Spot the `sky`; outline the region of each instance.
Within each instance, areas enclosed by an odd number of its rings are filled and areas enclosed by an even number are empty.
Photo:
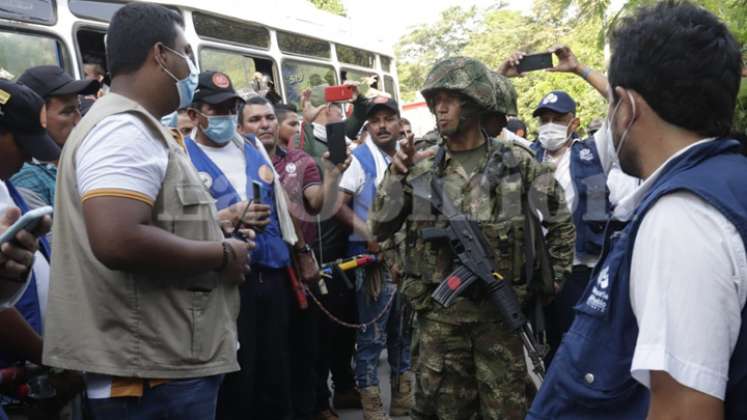
[[[374,3],[363,0],[342,0],[350,18],[355,22],[388,22],[382,26],[390,30],[378,35],[382,40],[393,45],[414,26],[431,23],[437,21],[442,11],[452,6],[460,5],[464,7],[477,6],[482,8],[497,4],[498,0],[378,0]],[[531,10],[532,0],[507,0],[510,9],[526,11]]]

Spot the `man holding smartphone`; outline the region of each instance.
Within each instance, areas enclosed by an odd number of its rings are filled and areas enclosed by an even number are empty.
[[[226,376],[218,399],[218,419],[243,419],[250,413],[257,418],[284,418],[292,413],[289,348],[288,343],[289,314],[293,299],[287,270],[291,263],[289,246],[297,243],[298,239],[288,211],[287,200],[263,143],[268,134],[262,131],[255,136],[245,137],[238,132],[238,119],[244,106],[227,75],[218,71],[205,71],[200,74],[196,94],[188,112],[195,126],[191,136],[184,141],[191,160],[216,203],[219,213],[243,213],[247,208],[246,214],[240,222],[256,230],[256,247],[251,256],[251,270],[241,291],[241,309],[238,320],[239,344],[238,356],[241,371]]]

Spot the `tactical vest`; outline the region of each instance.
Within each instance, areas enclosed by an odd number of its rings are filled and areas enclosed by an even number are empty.
[[[691,148],[668,163],[625,227],[621,229],[607,229],[603,258],[596,267],[591,282],[575,309],[576,315],[573,323],[556,354],[551,367],[526,419],[645,419],[649,407],[650,391],[631,376],[630,370],[638,333],[638,325],[630,304],[630,274],[631,260],[637,232],[646,214],[660,198],[670,193],[684,191],[694,194],[716,208],[735,226],[747,246],[747,161],[740,155],[741,145],[734,140],[717,140]],[[730,361],[726,400],[726,419],[747,419],[747,331],[747,311],[743,310],[741,327],[737,344]]]
[[[266,181],[260,174],[260,169],[265,175],[272,174],[271,164],[251,145],[244,143],[243,148],[245,161],[246,185],[246,196],[248,200],[256,199],[253,195],[252,181],[258,181],[261,187],[259,201],[270,206],[270,222],[263,231],[257,232],[255,240],[256,247],[251,254],[251,260],[253,264],[271,268],[284,268],[290,264],[290,256],[288,247],[283,240],[278,220],[274,186],[272,180]],[[215,200],[218,210],[222,210],[241,201],[240,196],[224,173],[217,166],[192,139],[188,138],[184,142],[192,162]]]
[[[209,376],[238,370],[236,322],[239,306],[238,286],[223,281],[221,274],[211,271],[193,274],[134,273],[109,269],[93,254],[87,233],[77,181],[75,156],[81,144],[98,123],[108,117],[126,113],[140,119],[156,141],[162,142],[168,151],[168,164],[162,185],[152,209],[152,226],[186,239],[219,242],[223,240],[213,199],[205,188],[186,153],[159,122],[140,105],[121,95],[110,93],[97,101],[72,132],[62,153],[57,180],[53,245],[55,257],[52,262],[48,309],[45,329],[43,359],[45,365],[67,369],[126,377],[173,379]]]
[[[596,257],[600,255],[604,239],[604,227],[611,214],[610,192],[607,183],[607,177],[601,162],[595,141],[591,138],[586,140],[574,140],[569,149],[571,178],[576,195],[575,203],[567,203],[575,208],[571,209],[574,224],[576,228],[576,237],[575,252],[578,257]],[[538,140],[530,144],[539,163],[543,161],[546,152],[541,146]]]

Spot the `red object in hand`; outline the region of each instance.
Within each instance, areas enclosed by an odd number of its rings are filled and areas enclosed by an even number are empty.
[[[334,86],[325,87],[324,94],[326,102],[341,102],[350,101],[353,97],[353,92],[354,87],[349,85],[338,85]]]

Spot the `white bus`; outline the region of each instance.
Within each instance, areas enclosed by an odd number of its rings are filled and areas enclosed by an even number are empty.
[[[184,18],[186,36],[195,52],[200,70],[218,70],[229,74],[238,92],[252,90],[255,73],[261,73],[273,83],[277,94],[286,102],[297,104],[301,93],[306,88],[323,84],[335,85],[347,80],[359,80],[377,75],[378,83],[374,87],[398,98],[398,82],[391,47],[375,39],[376,24],[354,27],[352,20],[318,10],[305,0],[160,0],[156,2],[180,13]],[[104,36],[111,17],[126,1],[104,0],[0,0],[0,69],[17,78],[28,67],[45,64],[59,64],[75,77],[82,78],[84,62],[97,62],[105,66]]]

